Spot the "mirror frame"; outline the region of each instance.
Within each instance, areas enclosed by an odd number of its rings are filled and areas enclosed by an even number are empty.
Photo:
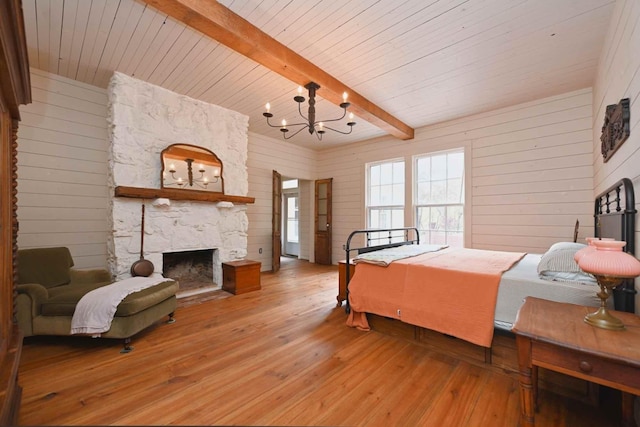
[[[224,194],[223,164],[217,155],[210,150],[199,146],[183,143],[172,144],[161,151],[161,168],[160,183],[162,189],[183,190],[189,192],[197,191],[207,193],[220,194]],[[167,158],[185,161],[190,158],[195,163],[202,163],[215,166],[219,165],[220,171],[219,181],[220,191],[211,190],[186,186],[179,187],[175,186],[165,186],[165,156],[172,156]]]

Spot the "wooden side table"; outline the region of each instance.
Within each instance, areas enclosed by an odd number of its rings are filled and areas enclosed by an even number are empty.
[[[260,274],[261,263],[257,261],[245,260],[239,260],[222,263],[223,273],[223,283],[222,288],[226,291],[235,294],[239,294],[261,289]]]
[[[627,328],[621,331],[612,331],[590,326],[583,321],[585,315],[595,310],[593,307],[554,302],[531,297],[527,297],[518,314],[512,330],[515,334],[518,358],[521,405],[521,426],[533,426],[535,406],[537,402],[537,369],[541,367],[623,391],[622,406],[622,420],[624,426],[634,426],[633,415],[633,395],[640,395],[640,317],[631,313],[615,312],[615,316],[621,319]]]
[[[346,275],[346,260],[342,260],[338,262],[339,278],[339,292],[336,298],[337,300],[337,307],[342,306],[342,302],[346,300],[346,286],[347,282]],[[349,273],[350,278],[353,277],[354,271],[355,273],[356,264],[354,264],[352,260],[350,260]]]

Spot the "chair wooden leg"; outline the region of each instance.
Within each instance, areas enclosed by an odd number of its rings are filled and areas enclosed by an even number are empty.
[[[174,312],[172,312],[169,314],[169,318],[167,322],[169,324],[175,323]]]
[[[135,348],[130,345],[131,341],[131,340],[130,336],[129,338],[125,338],[124,343],[123,349],[119,352],[123,354],[131,352],[131,351]]]

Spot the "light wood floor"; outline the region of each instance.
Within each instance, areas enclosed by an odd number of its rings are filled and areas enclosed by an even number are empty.
[[[512,376],[446,354],[447,348],[437,351],[415,342],[375,331],[366,333],[346,327],[344,309],[335,307],[337,288],[337,267],[288,260],[278,274],[262,273],[262,291],[186,304],[176,311],[176,324],[161,323],[133,338],[134,352],[120,355],[121,342],[78,337],[32,337],[26,340],[21,361],[20,380],[24,390],[19,420],[22,425],[231,425],[303,425],[516,426],[519,413],[518,385]],[[613,426],[603,410],[543,390],[537,420],[539,426]]]

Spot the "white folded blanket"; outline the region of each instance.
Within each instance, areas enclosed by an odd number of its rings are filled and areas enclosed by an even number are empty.
[[[164,278],[164,277],[153,276],[151,277],[134,277],[122,280],[106,286],[101,287],[89,292],[82,297],[76,306],[72,320],[71,327],[71,334],[91,334],[96,336],[109,330],[114,316],[118,306],[123,299],[130,294],[156,285],[171,279]]]
[[[414,245],[412,244],[378,250],[358,255],[353,260],[354,263],[367,263],[386,267],[394,261],[416,256],[426,253],[438,251],[447,248],[449,245],[440,245],[422,244]]]

